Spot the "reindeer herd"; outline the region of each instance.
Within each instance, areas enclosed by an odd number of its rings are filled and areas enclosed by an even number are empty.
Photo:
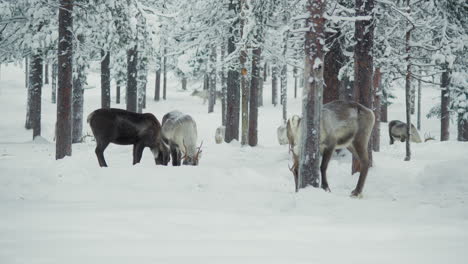
[[[190,115],[177,111],[171,111],[163,116],[162,125],[152,113],[135,113],[120,109],[109,108],[111,109],[99,109],[92,112],[87,119],[96,140],[96,147],[95,151],[100,167],[107,167],[104,155],[104,151],[110,143],[121,145],[133,145],[133,165],[140,162],[144,148],[148,147],[153,154],[156,165],[167,165],[171,159],[173,166],[188,165],[198,165],[200,159],[202,143],[197,147],[197,126],[195,121]],[[323,105],[320,126],[320,151],[322,159],[320,167],[321,177],[321,187],[326,191],[330,191],[326,173],[329,162],[335,149],[347,148],[359,161],[359,167],[360,175],[355,189],[351,192],[351,196],[361,196],[369,169],[368,144],[374,126],[375,118],[372,110],[358,103],[338,100]],[[280,144],[289,144],[289,150],[292,154],[293,160],[292,172],[295,180],[296,191],[298,190],[299,160],[301,149],[300,141],[303,133],[301,123],[301,117],[295,115],[287,120],[286,126],[281,126],[277,131]],[[393,144],[395,139],[405,142],[406,138],[406,124],[397,120],[389,122],[389,130],[390,144]],[[218,144],[224,141],[225,127],[220,127],[216,129],[215,140]],[[414,142],[422,142],[416,128],[411,123],[411,135],[410,140]],[[434,138],[427,137],[426,141]]]

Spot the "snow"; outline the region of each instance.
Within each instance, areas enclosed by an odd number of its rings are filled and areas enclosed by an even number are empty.
[[[141,164],[132,167],[132,147],[110,145],[105,153],[109,168],[99,168],[94,152],[94,143],[87,136],[87,142],[73,145],[73,156],[56,162],[53,135],[56,105],[50,103],[50,87],[46,86],[43,91],[42,138],[31,141],[32,132],[24,130],[26,93],[22,68],[2,65],[0,80],[0,197],[0,263],[256,263],[466,263],[468,238],[468,144],[454,141],[412,144],[412,162],[403,162],[405,146],[400,141],[389,147],[386,123],[382,124],[381,153],[374,153],[374,167],[370,169],[362,199],[353,199],[348,196],[357,183],[357,175],[350,176],[351,164],[349,153],[334,157],[327,168],[331,193],[311,188],[295,193],[293,176],[289,170],[288,146],[278,145],[275,131],[282,123],[281,108],[270,105],[270,89],[264,89],[265,107],[259,108],[259,147],[241,147],[239,143],[214,144],[215,129],[220,125],[220,103],[216,104],[215,114],[207,114],[206,106],[187,92],[179,90],[180,84],[170,79],[168,87],[168,100],[156,103],[148,97],[148,110],[161,119],[166,112],[177,109],[193,116],[197,123],[199,140],[204,140],[203,153],[199,166],[165,167],[155,165],[150,151],[145,150]],[[99,88],[85,90],[84,115],[88,114],[100,105]],[[429,88],[423,90],[423,116],[439,98],[440,90]],[[428,132],[438,139],[439,125],[437,120],[423,119],[421,135]],[[404,101],[397,100],[389,109],[389,119],[404,119]],[[291,88],[288,100],[290,115],[299,113],[301,100],[294,99]],[[91,72],[88,81],[90,86],[99,87],[99,73]],[[404,98],[402,87],[394,89],[398,98]],[[451,129],[451,139],[456,136],[454,124]],[[84,123],[85,133],[91,133],[88,125]],[[124,107],[116,104],[113,97],[112,107]],[[189,82],[189,88],[197,85]]]

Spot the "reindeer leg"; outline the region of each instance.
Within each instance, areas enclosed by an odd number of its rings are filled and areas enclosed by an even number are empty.
[[[97,141],[97,145],[95,151],[100,167],[107,167],[107,164],[104,157],[104,151],[107,147],[109,144],[109,142],[107,142]]]
[[[173,166],[180,166],[180,160],[181,156],[179,151],[176,145],[175,144],[171,144],[170,147],[172,163]]]
[[[330,192],[330,190],[327,179],[326,172],[328,165],[334,150],[334,146],[332,147],[331,147],[324,149],[320,168],[321,172],[321,188],[325,190],[326,191]]]
[[[354,144],[354,149],[355,149],[359,159],[360,163],[360,173],[358,181],[356,188],[352,191],[351,196],[354,197],[360,197],[363,189],[368,172],[369,166],[369,160],[368,155],[367,148],[363,146],[362,147],[358,144]]]
[[[133,151],[133,165],[134,165],[140,162],[142,157],[142,154],[144,149],[144,145],[141,143],[136,143],[138,144],[134,144]]]

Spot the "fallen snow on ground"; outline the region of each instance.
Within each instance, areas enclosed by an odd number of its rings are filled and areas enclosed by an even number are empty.
[[[85,143],[73,145],[73,156],[56,162],[53,135],[56,105],[50,103],[50,86],[45,86],[43,91],[42,138],[31,141],[32,132],[24,129],[26,94],[21,67],[2,65],[0,80],[0,206],[0,264],[29,263],[256,263],[468,263],[468,144],[453,141],[445,142],[433,141],[412,145],[412,162],[403,162],[405,146],[399,142],[389,147],[386,123],[382,125],[382,151],[374,154],[374,167],[370,170],[362,199],[353,199],[348,196],[357,182],[358,175],[350,175],[350,154],[334,157],[329,166],[330,193],[311,188],[294,193],[293,178],[288,168],[289,159],[287,146],[279,146],[276,137],[276,129],[281,123],[281,108],[271,106],[270,86],[265,86],[265,106],[259,109],[259,147],[242,147],[238,142],[217,145],[214,141],[215,128],[220,125],[220,102],[213,114],[208,114],[202,99],[190,96],[190,91],[180,91],[177,80],[168,83],[168,101],[154,102],[151,96],[153,89],[148,90],[148,110],[160,119],[168,111],[178,109],[191,114],[198,123],[200,141],[204,141],[202,158],[199,167],[155,166],[150,152],[146,149],[141,164],[132,167],[131,146],[110,145],[105,153],[109,168],[99,168],[91,138],[87,138]],[[99,75],[93,72],[89,78],[90,86],[99,87],[85,91],[85,116],[100,105]],[[428,87],[424,90],[423,105],[426,112],[436,101],[440,91]],[[390,106],[389,119],[404,119],[404,109],[401,101]],[[438,138],[438,121],[424,119],[422,135],[427,131]],[[300,99],[295,99],[289,91],[289,115],[301,112]],[[403,99],[403,89],[395,88],[396,96]],[[191,88],[199,86],[192,82]]]

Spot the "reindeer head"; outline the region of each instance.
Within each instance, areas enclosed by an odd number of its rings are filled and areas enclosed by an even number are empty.
[[[197,149],[197,153],[196,151],[195,155],[191,156],[187,154],[187,147],[185,144],[185,142],[183,142],[185,151],[183,153],[183,157],[182,157],[184,166],[185,165],[190,165],[197,166],[201,157],[202,150],[201,149],[203,142],[203,140],[200,145]]]
[[[169,144],[165,138],[161,138],[158,145],[157,149],[155,150],[157,153],[155,156],[155,161],[157,165],[163,165],[165,166],[169,163],[170,159],[170,149]]]
[[[298,155],[294,152],[294,149],[292,145],[290,143],[289,148],[289,152],[292,153],[293,159],[293,164],[290,168],[288,164],[289,170],[293,173],[295,184],[295,190],[297,193],[298,189],[298,182],[299,164],[299,159]]]

